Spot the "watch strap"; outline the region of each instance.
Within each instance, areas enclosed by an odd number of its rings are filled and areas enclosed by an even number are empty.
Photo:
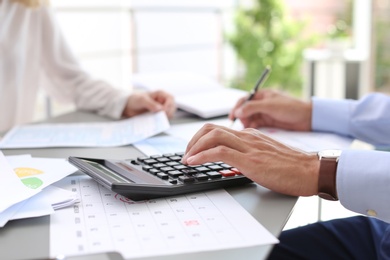
[[[338,198],[336,188],[336,176],[337,166],[338,160],[335,158],[324,158],[324,157],[320,159],[320,166],[318,184],[318,196],[325,199],[334,201],[338,200]]]

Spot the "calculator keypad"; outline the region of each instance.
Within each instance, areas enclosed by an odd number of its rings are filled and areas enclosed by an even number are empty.
[[[169,154],[157,155],[138,157],[136,161],[132,159],[131,163],[134,164],[141,165],[143,170],[148,173],[154,175],[163,180],[165,180],[172,184],[185,184],[197,182],[202,182],[215,179],[226,178],[231,178],[242,173],[236,168],[222,162],[209,162],[202,165],[185,165],[180,162],[184,153],[171,153]]]

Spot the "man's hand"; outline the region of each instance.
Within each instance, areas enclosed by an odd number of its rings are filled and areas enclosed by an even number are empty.
[[[239,100],[229,115],[229,119],[239,118],[245,127],[257,128],[262,127],[275,127],[288,130],[301,131],[310,131],[311,129],[312,106],[311,102],[305,102],[292,97],[277,91],[268,89],[264,89],[257,92],[251,101],[246,102],[246,97]]]
[[[285,145],[263,134],[257,130],[248,128],[242,131],[237,131],[221,126],[206,124],[197,132],[189,143],[182,161],[185,164],[194,165],[217,161],[222,161],[240,170],[245,176],[261,185],[274,191],[289,195],[298,196],[307,196],[316,195],[318,191],[318,184],[319,162],[317,155],[312,153],[308,153]]]

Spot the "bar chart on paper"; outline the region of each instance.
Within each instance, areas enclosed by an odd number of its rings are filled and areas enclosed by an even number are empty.
[[[126,258],[176,254],[254,246],[277,243],[277,239],[270,233],[235,201],[225,190],[217,190],[201,193],[137,202],[131,201],[105,188],[87,176],[70,176],[57,183],[60,187],[77,193],[81,202],[75,206],[57,211],[51,216],[50,223],[50,256],[63,255],[70,255],[111,251],[118,251]]]

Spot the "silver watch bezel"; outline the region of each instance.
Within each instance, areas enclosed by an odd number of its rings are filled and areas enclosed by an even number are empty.
[[[342,152],[341,150],[333,149],[326,149],[328,150],[323,150],[318,152],[317,154],[320,161],[323,158],[336,159],[337,162]]]

